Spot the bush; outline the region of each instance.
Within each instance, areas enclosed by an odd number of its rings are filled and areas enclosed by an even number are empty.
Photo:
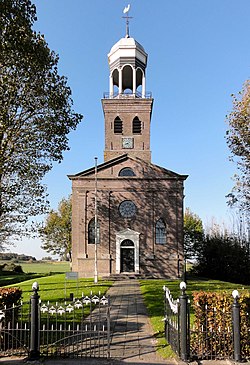
[[[0,266],[2,266],[2,271],[12,272],[17,274],[18,273],[23,273],[23,271],[21,265],[17,265],[13,262],[10,262],[8,263]]]
[[[13,304],[15,307],[21,304],[22,291],[21,289],[16,287],[11,287],[13,288],[0,288],[0,309],[5,312],[5,323],[7,323],[12,320],[16,320],[18,315],[18,309],[14,310],[14,317],[13,314]]]

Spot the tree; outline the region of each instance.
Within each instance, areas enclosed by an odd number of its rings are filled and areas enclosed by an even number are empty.
[[[202,221],[198,215],[194,213],[188,208],[186,208],[184,216],[184,249],[185,259],[193,259],[197,256],[197,252],[200,246],[203,239],[204,233]]]
[[[39,229],[39,234],[41,238],[43,243],[41,247],[48,252],[54,255],[56,254],[65,259],[68,258],[71,262],[71,223],[72,221],[71,216],[72,212],[71,195],[70,197],[62,199],[59,203],[57,211],[51,209],[47,216],[43,227]]]
[[[238,167],[239,175],[235,175],[235,185],[232,192],[228,195],[229,201],[229,205],[236,206],[248,216],[250,212],[250,80],[247,80],[244,85],[241,93],[240,91],[238,99],[234,94],[233,97],[233,110],[227,117],[229,128],[226,133],[228,146],[231,152],[230,159],[236,162]]]
[[[69,149],[67,134],[76,128],[82,117],[72,110],[71,91],[64,76],[59,76],[57,68],[59,58],[54,52],[50,50],[43,36],[31,29],[36,19],[36,9],[30,0],[1,0],[0,5],[0,242],[5,242],[13,235],[18,236],[22,234],[28,218],[46,212],[48,208],[48,204],[45,186],[40,181],[51,168],[54,161],[61,162],[63,158],[62,152]]]
[[[250,284],[250,258],[245,245],[242,245],[234,235],[220,234],[205,235],[202,245],[201,245],[199,249],[195,264],[192,269],[193,273],[199,276],[206,277],[211,279],[222,280],[242,284]]]

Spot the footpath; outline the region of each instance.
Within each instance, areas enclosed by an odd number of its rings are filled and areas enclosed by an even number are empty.
[[[156,343],[143,300],[140,290],[139,282],[135,279],[129,280],[116,281],[106,294],[110,295],[111,309],[111,359],[84,358],[76,359],[51,359],[36,361],[28,361],[24,359],[16,358],[0,358],[0,365],[34,364],[57,365],[120,365],[129,363],[131,365],[149,364],[154,365],[160,364],[163,365],[177,365],[178,363],[176,359],[168,360],[162,359],[156,352]],[[209,364],[223,365],[230,364],[229,361],[214,361]]]

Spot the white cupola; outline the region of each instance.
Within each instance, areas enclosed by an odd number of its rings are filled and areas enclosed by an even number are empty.
[[[146,86],[145,73],[147,62],[147,54],[144,49],[134,38],[130,38],[128,33],[125,38],[121,38],[111,49],[108,55],[108,59],[110,71],[110,80],[109,97],[126,97],[130,96],[133,97],[146,98]]]

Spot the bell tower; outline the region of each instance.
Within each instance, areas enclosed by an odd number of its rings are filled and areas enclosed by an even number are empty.
[[[151,93],[146,92],[146,78],[147,54],[142,46],[134,39],[129,36],[128,25],[127,25],[125,37],[120,39],[111,49],[108,55],[108,60],[110,72],[109,81],[109,92],[104,94],[102,101],[105,123],[105,143],[104,160],[105,162],[120,155],[127,154],[134,157],[138,157],[151,163],[150,138],[150,126],[153,101]]]

